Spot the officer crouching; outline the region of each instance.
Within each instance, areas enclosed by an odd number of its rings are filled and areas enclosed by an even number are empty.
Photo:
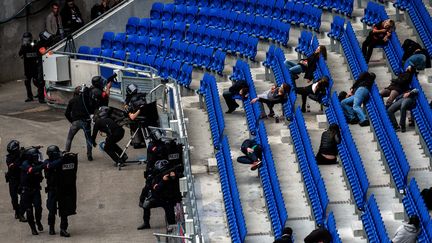
[[[70,237],[70,235],[67,231],[68,225],[68,216],[76,214],[76,183],[77,161],[77,155],[72,153],[66,153],[63,155],[58,146],[52,145],[47,148],[47,154],[48,158],[44,162],[45,176],[47,181],[47,185],[46,189],[47,197],[48,220],[49,230],[49,235],[55,235],[55,220],[58,208],[60,219],[60,236],[65,237]]]

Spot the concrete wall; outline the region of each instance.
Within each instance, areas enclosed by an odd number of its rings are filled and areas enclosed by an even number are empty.
[[[26,30],[26,18],[20,18],[4,24],[0,24],[0,82],[6,82],[12,80],[22,79],[24,77],[22,60],[19,58],[18,53],[20,47],[21,37]],[[0,0],[0,21],[13,15],[25,5],[26,0]],[[44,28],[44,22],[45,18],[49,13],[49,6],[45,10],[36,15],[29,17],[29,31],[36,37]],[[85,23],[90,21],[90,8],[100,0],[74,0],[82,12]],[[49,0],[39,2],[32,7],[31,11],[35,11],[39,9],[49,2]],[[62,0],[57,2],[59,2],[62,7],[66,1]],[[151,1],[137,0],[141,2],[149,2]],[[148,12],[148,10],[144,10],[143,12]]]

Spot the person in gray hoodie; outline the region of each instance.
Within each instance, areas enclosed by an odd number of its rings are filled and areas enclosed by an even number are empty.
[[[415,243],[416,241],[417,236],[420,232],[420,221],[418,217],[419,216],[413,215],[415,216],[410,216],[409,221],[407,224],[405,223],[398,228],[393,239],[392,238],[392,243]]]

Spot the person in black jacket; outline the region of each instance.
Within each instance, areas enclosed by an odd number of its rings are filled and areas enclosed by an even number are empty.
[[[406,39],[403,44],[402,47],[404,51],[402,59],[402,65],[414,67],[417,71],[426,69],[431,67],[431,60],[429,55],[427,51],[421,45],[410,39]]]
[[[106,112],[106,115],[102,116],[95,115],[93,130],[93,133],[91,139],[92,143],[95,148],[96,144],[96,137],[99,131],[100,131],[106,134],[105,144],[103,149],[111,158],[118,166],[123,166],[126,161],[127,157],[125,154],[121,157],[120,156],[123,151],[117,144],[124,136],[125,130],[115,121],[110,116],[110,108],[103,106],[99,108],[99,111],[106,110],[102,112]]]
[[[96,4],[92,7],[91,12],[91,19],[93,20],[100,16],[106,12],[110,9],[109,4],[109,0],[101,0],[100,4]]]
[[[273,110],[273,108],[275,104],[284,103],[288,98],[289,93],[291,89],[291,88],[288,84],[284,83],[279,87],[275,86],[272,86],[270,90],[266,91],[258,96],[258,97],[251,100],[252,104],[257,102],[258,100],[260,103],[261,113],[260,118],[267,118],[263,104],[264,103],[266,104],[269,109],[270,113],[269,111],[268,117],[273,117],[275,114]]]
[[[81,13],[78,7],[75,5],[74,0],[66,0],[66,2],[60,14],[62,18],[62,21],[63,25],[66,35],[71,34],[83,26],[84,24]]]
[[[369,97],[369,93],[371,89],[375,79],[376,75],[371,72],[362,72],[359,76],[353,86],[352,86],[348,95],[349,97],[343,100],[342,100],[341,104],[344,111],[344,114],[348,122],[352,124],[359,122],[360,126],[369,126],[369,121],[366,116],[361,106],[365,100]]]
[[[369,63],[371,57],[373,52],[373,49],[377,46],[386,44],[390,38],[392,33],[393,32],[395,27],[395,23],[393,20],[387,19],[386,19],[374,25],[372,29],[365,40],[362,45],[362,52],[364,57],[366,61],[366,63]]]
[[[273,243],[292,243],[293,241],[292,236],[293,230],[289,227],[285,227],[282,232],[282,236],[274,241]]]
[[[321,79],[316,82],[305,87],[298,87],[295,89],[297,94],[300,94],[302,97],[302,109],[301,107],[302,112],[306,112],[306,101],[308,96],[312,97],[315,100],[319,102],[321,101],[322,97],[326,95],[326,91],[329,85],[329,80],[327,76],[323,76]]]
[[[24,61],[24,70],[26,78],[24,83],[26,88],[27,98],[24,102],[29,102],[33,101],[33,95],[31,85],[32,81],[39,91],[37,96],[40,103],[45,103],[44,96],[44,85],[42,65],[42,56],[38,49],[42,46],[38,42],[34,41],[31,32],[27,32],[23,34],[22,41],[22,45],[19,51],[19,55]]]
[[[332,237],[329,231],[323,227],[319,227],[319,228],[312,231],[304,240],[305,243],[331,243],[332,241]]]
[[[295,63],[291,61],[286,60],[285,63],[291,74],[293,83],[295,84],[295,79],[297,79],[299,74],[303,72],[305,73],[304,77],[307,81],[308,82],[312,81],[314,78],[314,73],[316,69],[320,56],[322,55],[325,61],[327,58],[327,54],[326,47],[322,45],[319,45],[312,55],[309,56],[305,59],[301,59],[299,63]]]
[[[38,231],[36,230],[36,226],[39,231],[43,231],[43,225],[41,224],[42,212],[41,195],[40,193],[41,187],[40,183],[42,182],[43,178],[41,171],[42,171],[43,165],[39,160],[40,156],[40,151],[36,148],[32,147],[24,152],[24,158],[25,160],[20,167],[21,169],[20,181],[22,192],[21,191],[22,197],[22,210],[26,211],[27,219],[33,235],[38,235]],[[33,207],[35,212],[35,216],[33,213]],[[34,223],[36,218],[36,224]]]
[[[235,111],[239,106],[236,102],[233,96],[238,95],[239,95],[244,99],[246,99],[248,95],[249,89],[247,82],[243,80],[240,80],[236,82],[226,91],[224,91],[223,96],[228,107],[228,111],[225,113],[229,114]]]
[[[245,140],[244,140],[241,146],[241,149],[242,153],[246,156],[241,156],[237,158],[237,162],[244,164],[250,164],[251,166],[251,170],[253,171],[257,169],[262,166],[262,147],[254,140],[256,139],[247,139]]]
[[[324,165],[337,163],[337,154],[338,156],[337,144],[339,144],[341,140],[340,130],[338,125],[336,124],[331,124],[328,130],[327,130],[322,133],[320,146],[317,154],[316,157],[317,164]]]
[[[396,97],[394,103],[391,104],[387,110],[390,120],[392,124],[396,131],[401,131],[402,133],[406,132],[406,116],[407,110],[413,109],[415,107],[416,101],[417,96],[419,91],[416,89],[412,89]],[[399,109],[400,111],[400,122],[398,126],[398,124],[395,117],[395,111],[396,113]]]
[[[21,148],[19,141],[15,140],[11,140],[7,146],[6,164],[8,168],[8,170],[5,176],[6,177],[6,181],[9,185],[9,192],[13,209],[15,212],[15,219],[19,219],[21,223],[22,222],[27,222],[24,216],[24,212],[21,210],[19,200],[20,176],[20,167],[22,163],[23,158],[24,148]],[[21,199],[22,202],[22,196]]]
[[[388,107],[392,104],[396,97],[410,89],[410,84],[415,73],[415,69],[411,67],[408,67],[406,71],[406,72],[399,74],[397,78],[391,80],[391,84],[387,87],[380,91],[380,95],[383,97],[388,97],[388,98],[385,103],[387,108]]]

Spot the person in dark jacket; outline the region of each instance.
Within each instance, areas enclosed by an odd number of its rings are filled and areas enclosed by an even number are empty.
[[[93,20],[100,16],[106,12],[110,9],[109,4],[109,0],[101,0],[100,4],[96,4],[92,7],[91,12],[91,19]]]
[[[229,90],[223,92],[223,96],[228,107],[228,111],[225,113],[229,114],[235,111],[239,106],[233,97],[237,95],[241,95],[242,99],[246,99],[248,95],[249,89],[247,82],[244,80],[240,80],[236,82],[228,89]]]
[[[312,81],[314,78],[314,73],[316,69],[320,56],[322,55],[325,61],[327,58],[327,54],[326,47],[322,45],[321,45],[317,47],[317,48],[312,55],[311,55],[305,59],[301,59],[299,63],[295,63],[291,61],[286,60],[285,63],[291,74],[293,82],[295,83],[295,79],[297,79],[299,74],[304,72],[305,73],[304,77],[307,81],[308,82]]]
[[[93,127],[93,133],[91,139],[92,143],[95,148],[96,144],[96,137],[99,131],[100,131],[106,134],[105,144],[103,149],[111,158],[114,162],[120,166],[123,166],[126,161],[127,157],[125,154],[121,157],[120,156],[123,151],[117,144],[124,136],[125,130],[110,117],[109,107],[104,107],[104,106],[99,109],[108,109],[106,116],[95,119],[95,123]]]
[[[40,183],[42,182],[43,178],[41,171],[42,171],[43,165],[39,160],[40,156],[40,151],[36,148],[32,147],[24,152],[24,161],[20,167],[21,169],[20,181],[22,192],[21,191],[22,197],[22,210],[26,211],[27,219],[33,235],[38,235],[38,231],[36,230],[36,226],[39,231],[43,231],[43,225],[41,224],[42,212],[41,194],[40,193],[41,187]],[[33,213],[33,208],[35,213]]]
[[[380,95],[383,97],[388,97],[388,98],[385,103],[388,108],[398,96],[403,93],[409,90],[412,79],[415,73],[415,69],[410,67],[408,67],[406,71],[406,72],[399,74],[397,78],[391,80],[391,84],[387,87],[380,91]]]
[[[19,141],[15,140],[11,140],[7,146],[6,164],[8,169],[5,176],[6,177],[6,181],[9,185],[9,192],[13,209],[15,212],[15,219],[19,219],[21,223],[22,222],[27,222],[24,216],[24,212],[21,210],[19,200],[20,176],[20,167],[22,163],[23,158],[24,148],[21,148]],[[20,197],[21,201],[22,201],[22,196]]]
[[[427,210],[432,210],[432,187],[430,188],[426,188],[421,191],[421,195],[427,208],[429,209]]]
[[[32,81],[39,91],[37,96],[40,103],[45,103],[44,94],[44,88],[45,84],[43,79],[42,60],[42,56],[38,49],[42,46],[38,42],[34,41],[31,32],[27,32],[23,34],[21,47],[19,51],[19,55],[24,61],[24,70],[26,78],[24,83],[26,87],[27,98],[24,102],[29,102],[33,101],[33,95],[31,85]]]
[[[406,130],[406,116],[407,110],[413,109],[415,107],[417,95],[418,95],[418,91],[417,89],[413,89],[399,95],[395,100],[394,103],[391,104],[387,110],[390,120],[392,124],[396,131],[400,130],[403,134]],[[400,121],[398,126],[398,124],[395,117],[395,111],[396,113],[399,109],[400,111]]]
[[[84,26],[84,22],[80,11],[78,7],[75,5],[74,0],[66,0],[65,4],[60,14],[62,19],[62,22],[66,35],[71,34],[83,26]]]
[[[340,130],[338,125],[336,124],[330,124],[329,129],[323,132],[321,137],[321,141],[318,153],[317,152],[316,158],[317,164],[324,165],[337,163],[337,154],[338,156],[337,144],[339,144],[341,140]]]
[[[262,149],[261,145],[256,142],[255,139],[247,139],[245,140],[244,140],[241,146],[241,152],[246,156],[241,156],[237,158],[237,162],[244,164],[250,164],[251,166],[251,170],[253,171],[257,169],[262,166]]]
[[[395,23],[393,20],[387,19],[386,19],[374,25],[372,29],[365,40],[362,45],[362,52],[364,57],[366,61],[366,63],[369,63],[374,48],[379,45],[384,45],[388,42],[395,27]]]
[[[305,243],[331,243],[332,241],[332,237],[329,231],[323,227],[320,227],[320,228],[313,230],[304,240]]]
[[[308,96],[317,101],[320,102],[323,96],[325,96],[327,88],[328,88],[329,84],[329,80],[327,76],[323,76],[321,79],[316,82],[305,87],[298,87],[295,89],[297,94],[300,94],[302,97],[302,109],[301,107],[302,112],[306,112],[306,104],[307,98]]]
[[[376,75],[371,72],[362,72],[351,88],[347,98],[342,101],[341,104],[348,122],[352,124],[359,122],[360,126],[369,126],[369,121],[366,116],[361,106],[365,100],[369,97],[369,93],[371,89],[375,79]]]
[[[418,217],[419,216],[414,215],[409,217],[409,223],[405,223],[398,228],[392,240],[392,243],[415,243],[417,238],[417,236],[420,232],[421,231],[420,226],[420,221]]]
[[[282,236],[274,241],[273,243],[293,243],[292,235],[293,231],[290,227],[285,227],[282,232]]]
[[[402,47],[404,51],[402,59],[402,64],[405,66],[410,66],[414,67],[417,71],[426,69],[431,67],[431,60],[429,55],[427,51],[421,45],[414,41],[410,39],[406,39],[403,44]]]
[[[272,86],[270,90],[266,91],[258,96],[258,97],[251,100],[252,104],[257,102],[258,100],[260,103],[261,113],[260,118],[265,118],[267,117],[263,104],[265,103],[269,109],[269,112],[268,117],[273,117],[275,114],[273,108],[275,104],[281,104],[285,102],[288,98],[289,93],[291,89],[291,88],[288,84],[284,83],[279,87],[275,86]]]

